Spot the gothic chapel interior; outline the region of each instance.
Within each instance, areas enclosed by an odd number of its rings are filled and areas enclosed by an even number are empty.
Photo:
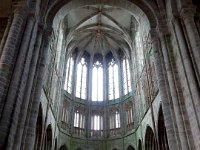
[[[0,150],[200,150],[200,0],[195,0],[0,0]]]

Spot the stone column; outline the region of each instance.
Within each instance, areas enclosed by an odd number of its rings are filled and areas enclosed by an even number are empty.
[[[103,81],[103,104],[104,108],[103,115],[103,122],[104,138],[108,137],[107,136],[109,131],[108,119],[107,116],[108,118],[107,113],[108,115],[107,111],[108,107],[107,109],[108,95],[108,83],[107,85],[108,81],[107,83],[108,79],[108,71],[107,64],[105,56],[103,56],[103,74],[104,72]]]
[[[16,131],[15,137],[16,141],[15,139],[14,145],[15,149],[20,149],[21,143],[21,141],[25,124],[25,122],[28,110],[28,106],[31,94],[31,92],[33,85],[34,77],[36,69],[37,62],[38,60],[39,52],[41,44],[42,36],[41,30],[40,28],[38,32],[35,31],[37,34],[36,42],[34,42],[34,39],[30,47],[31,48],[33,48],[34,45],[34,50],[30,66],[28,77],[27,81],[28,81],[25,88],[26,89],[26,93],[24,95],[23,99],[23,103],[21,107],[20,117],[19,120],[17,132]]]
[[[32,34],[35,30],[33,30],[34,22],[34,18],[30,17],[26,24],[24,32],[22,41],[20,47],[19,53],[17,59],[10,83],[9,88],[7,94],[7,96],[1,116],[1,119],[0,126],[4,133],[8,133],[6,135],[8,139],[5,140],[6,144],[4,143],[7,148],[8,149],[12,149],[12,147],[14,140],[14,136],[17,129],[17,125],[20,111],[22,109],[20,109],[22,102],[22,98],[24,93],[27,76],[27,73],[29,69],[30,62],[32,55],[32,49],[29,49],[31,36]],[[6,128],[2,127],[6,126]]]
[[[13,119],[14,117],[17,121],[18,119],[18,125],[16,128],[14,123],[11,124],[11,129],[17,131],[17,128],[18,130],[21,123],[21,119],[25,119],[26,115],[26,114],[20,112],[23,111],[28,108],[26,108],[22,109],[23,103],[24,105],[23,97],[26,92],[26,86],[28,77],[29,69],[30,71],[31,58],[32,60],[34,46],[37,33],[38,26],[39,25],[35,24],[35,20],[34,16],[29,16],[29,17],[28,21],[26,30],[30,30],[30,34],[29,35],[27,31],[27,36],[25,33],[24,38],[27,39],[23,41],[23,45],[24,45],[21,50],[21,52],[26,54],[26,55],[21,57],[21,55],[19,58],[22,63],[24,62],[24,64],[18,65],[22,67],[21,77],[19,79],[22,81],[19,81],[19,85],[18,89],[19,95],[16,96],[15,108],[16,110],[14,114],[13,115]],[[20,149],[20,142],[21,144],[20,136],[17,132],[16,134],[17,138],[18,139],[14,141],[16,142],[18,140],[19,141],[18,146],[14,145],[14,149]],[[19,71],[20,69],[17,64],[16,70],[15,72]],[[14,79],[16,81],[17,79],[17,75]],[[25,42],[28,45],[26,46],[25,47]],[[28,25],[30,25],[30,28],[28,28]],[[22,130],[23,128],[25,126],[22,126]],[[22,50],[25,50],[24,53]],[[12,94],[14,92],[13,90]],[[11,146],[11,145],[12,144],[8,145]],[[31,30],[29,29],[32,28]],[[34,28],[33,26],[34,24]],[[25,52],[26,51],[28,52]]]
[[[123,88],[124,84],[123,86],[123,79],[122,75],[123,77],[122,71],[123,73],[122,62],[122,57],[120,56],[119,60],[118,69],[119,85],[119,104],[120,102],[119,106],[120,120],[121,127],[120,131],[121,129],[121,134],[124,135],[127,131],[127,121],[126,121],[127,119],[125,105],[124,101],[123,103],[122,101],[124,97],[123,94],[124,96]]]
[[[25,23],[26,15],[26,8],[27,7],[23,6],[15,9],[11,27],[8,34],[1,56],[0,63],[0,76],[1,74],[0,80],[1,84],[0,85],[0,115],[1,117],[3,106],[4,108],[5,98],[8,91],[9,83],[11,79],[12,73],[14,66],[19,44],[22,34],[21,34]],[[0,141],[0,143],[3,138],[3,136]]]
[[[92,111],[91,113],[92,98],[92,70],[93,60],[93,56],[91,56],[90,59],[88,67],[88,87],[87,92],[88,90],[87,94],[88,92],[88,98],[87,103],[88,109],[87,124],[87,135],[85,136],[90,137],[91,137],[91,117],[92,113],[91,115]]]
[[[191,49],[190,56],[194,59],[193,62],[195,70],[196,75],[197,73],[197,78],[200,86],[200,83],[200,51],[200,37],[198,33],[198,31],[196,25],[194,21],[195,8],[193,7],[189,8],[182,8],[181,11],[181,17],[183,21],[189,41]]]
[[[200,113],[200,96],[199,89],[195,74],[193,68],[193,67],[189,53],[186,43],[185,36],[184,38],[182,27],[179,18],[174,18],[173,22],[172,22],[175,35],[177,41],[178,47],[177,55],[179,59],[177,63],[180,63],[178,69],[178,71],[180,79],[181,84],[180,85],[182,89],[183,95],[183,99],[185,102],[187,114],[189,118],[189,123],[190,121],[191,127],[192,135],[194,139],[200,139],[200,131],[199,127]],[[199,143],[195,140],[196,142],[193,144],[197,144]],[[195,146],[198,150],[198,145],[196,145]]]
[[[71,86],[72,90],[71,94],[72,96],[72,101],[70,103],[71,106],[70,111],[70,119],[68,119],[72,121],[70,122],[69,123],[69,133],[72,134],[73,134],[75,130],[74,129],[74,123],[75,107],[76,91],[76,87],[77,71],[77,67],[78,63],[77,58],[78,58],[77,53],[75,55],[74,53],[70,54],[68,51],[67,62],[70,58],[70,55],[72,55],[72,56],[74,60],[74,66],[72,76],[72,88]]]
[[[170,39],[171,37],[172,36],[168,35],[161,34],[160,37],[161,46],[162,46],[163,59],[166,70],[166,72],[168,80],[170,92],[172,99],[173,106],[175,115],[175,119],[177,123],[178,128],[177,128],[179,135],[180,141],[182,148],[187,149],[189,149],[188,145],[187,132],[187,130],[190,128],[184,122],[186,119],[187,115],[185,111],[185,105],[184,101],[181,100],[182,93],[177,91],[181,90],[179,87],[180,83],[179,76],[178,78],[177,68],[175,62],[175,58],[174,56]]]
[[[31,115],[29,116],[27,116],[26,121],[25,130],[23,136],[24,147],[21,149],[31,150],[33,149],[35,140],[35,134],[37,118],[41,96],[42,86],[43,88],[44,76],[45,74],[48,55],[49,49],[49,43],[51,35],[51,30],[48,30],[46,29],[43,34],[43,45],[41,50],[40,57],[38,61],[38,66],[35,77],[36,84],[33,92],[32,93],[32,102],[29,103],[29,107],[28,109],[29,111],[27,115]]]
[[[153,30],[155,29],[152,29],[151,34],[152,44],[153,50],[153,54],[155,65],[155,69],[158,82],[159,92],[160,96],[161,96],[163,112],[165,119],[167,133],[169,144],[170,149],[173,150],[178,150],[180,146],[174,125],[175,123],[173,119],[174,118],[173,111],[172,107],[170,94],[168,89],[167,82],[163,68],[161,58],[162,55],[161,55],[159,47],[159,40],[156,31]]]

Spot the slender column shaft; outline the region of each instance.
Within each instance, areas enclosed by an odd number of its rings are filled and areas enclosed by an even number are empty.
[[[3,128],[3,133],[7,133],[5,141],[7,143],[4,143],[7,148],[8,149],[12,149],[12,147],[14,140],[14,135],[17,128],[17,124],[20,110],[20,107],[22,103],[22,99],[24,90],[23,90],[26,83],[26,79],[22,78],[23,71],[24,72],[26,72],[29,67],[29,63],[26,62],[26,58],[31,57],[31,55],[32,55],[28,49],[30,39],[34,22],[33,19],[29,19],[25,28],[25,30],[19,52],[14,70],[10,84],[6,99],[2,113],[0,125],[1,129],[0,130],[5,126],[8,128]]]
[[[193,61],[195,69],[196,75],[197,73],[197,78],[200,85],[200,82],[200,51],[200,36],[199,36],[197,28],[194,21],[194,13],[195,8],[188,8],[190,9],[183,8],[181,14],[182,19],[185,27],[191,48],[191,58],[192,56],[194,60]]]
[[[29,58],[27,59],[31,60],[30,64],[30,68],[29,73],[27,77],[25,76],[22,78],[27,78],[27,83],[25,87],[26,91],[26,92],[23,97],[23,102],[21,107],[20,116],[19,120],[18,127],[17,131],[15,135],[16,139],[13,147],[15,147],[15,149],[20,149],[21,143],[21,141],[25,124],[25,120],[27,115],[28,107],[29,102],[32,88],[33,84],[33,81],[35,73],[36,67],[36,63],[38,59],[39,52],[41,43],[41,38],[42,36],[40,30],[37,36],[36,44],[34,48],[35,40],[37,31],[37,25],[36,23],[35,28],[33,31],[33,34],[35,34],[31,41],[30,48],[30,49],[34,49],[33,53],[32,60]]]
[[[24,139],[25,139],[25,144],[24,149],[28,150],[32,150],[34,145],[35,135],[36,124],[37,120],[38,110],[39,110],[40,98],[43,85],[44,77],[46,69],[47,57],[49,49],[49,40],[50,36],[45,34],[43,36],[44,39],[42,40],[44,41],[41,54],[41,57],[40,57],[36,81],[37,81],[34,92],[32,93],[33,99],[31,104],[29,104],[30,108],[29,106],[30,117],[27,118],[27,122],[26,127],[27,125],[27,131],[26,131]]]
[[[15,10],[13,20],[12,19],[12,24],[6,40],[3,51],[2,52],[0,62],[0,83],[1,81],[0,88],[0,115],[1,117],[3,106],[4,108],[5,99],[8,89],[10,80],[12,75],[12,71],[15,63],[15,60],[18,50],[19,41],[21,38],[22,29],[26,18],[25,12],[25,8],[19,8]],[[1,144],[1,139],[0,141]],[[0,138],[2,139],[4,138]]]
[[[167,133],[169,142],[169,146],[171,150],[179,150],[179,143],[177,139],[176,130],[174,126],[173,113],[173,111],[170,100],[171,101],[167,85],[165,76],[163,70],[164,72],[161,60],[162,57],[161,56],[159,48],[159,41],[157,36],[154,30],[152,34],[151,32],[152,43],[153,49],[153,53],[155,64],[155,69],[157,77],[159,90],[159,93],[161,97],[162,101],[162,105],[163,111],[165,118]]]
[[[185,147],[186,149],[190,149],[189,148],[187,143],[188,141],[186,133],[187,128],[184,122],[185,118],[183,117],[187,114],[184,114],[185,104],[182,100],[181,102],[181,93],[177,94],[178,90],[179,90],[177,86],[180,83],[177,72],[177,69],[175,65],[175,59],[173,54],[174,53],[169,51],[173,48],[168,45],[169,50],[168,48],[167,50],[166,40],[168,40],[168,43],[170,43],[169,39],[170,38],[163,35],[162,35],[160,39],[161,40],[163,56],[164,56],[164,62],[166,70],[168,80],[169,84],[172,101],[174,108],[175,117],[177,122],[179,135],[182,148]]]
[[[174,18],[173,25],[178,45],[178,54],[180,58],[180,62],[183,64],[178,68],[179,70],[179,74],[181,81],[181,85],[180,85],[183,90],[183,94],[185,101],[187,111],[189,118],[190,123],[192,124],[191,129],[194,139],[200,139],[200,130],[199,126],[200,114],[200,97],[199,88],[197,84],[195,75],[188,50],[186,45],[186,41],[184,38],[183,32],[181,27],[180,20],[176,18]],[[195,145],[196,149],[198,146],[199,145]],[[198,142],[195,142],[195,144],[198,144]]]

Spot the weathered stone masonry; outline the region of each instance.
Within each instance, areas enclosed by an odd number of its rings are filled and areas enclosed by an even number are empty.
[[[81,149],[128,150],[132,149],[145,150],[151,149],[160,150],[198,150],[200,146],[200,42],[200,5],[198,0],[98,0],[20,0],[12,1],[2,0],[0,4],[0,149],[11,150],[28,150],[39,149],[43,150],[58,149],[77,150]],[[66,62],[71,53],[74,53],[74,58],[79,58],[83,53],[78,46],[82,42],[79,38],[87,28],[83,23],[88,23],[91,27],[95,26],[100,34],[100,29],[109,28],[111,32],[107,31],[105,36],[115,40],[117,47],[123,48],[129,59],[130,63],[132,92],[127,95],[123,95],[123,73],[120,71],[120,99],[108,102],[108,73],[104,78],[104,101],[100,103],[91,103],[92,93],[92,79],[87,80],[88,85],[87,92],[88,96],[86,100],[78,99],[75,95],[71,95],[63,89],[66,72]],[[103,116],[103,131],[93,131],[94,137],[91,133],[91,117],[95,112]],[[86,118],[84,130],[74,127],[74,114],[78,108]],[[119,129],[110,129],[109,117],[115,110],[119,110],[121,125]],[[131,16],[130,21],[116,22],[121,19],[118,15],[115,19],[109,16],[107,10],[116,14],[120,12],[127,17]],[[133,123],[127,126],[127,114],[128,106],[133,107]],[[75,62],[72,93],[76,92],[77,61]],[[90,57],[90,67],[88,72],[90,77],[92,76],[91,70],[94,57]],[[106,56],[102,56],[103,67],[107,66],[106,61]],[[62,120],[63,111],[66,110],[67,120]],[[120,56],[120,50],[118,49],[114,57]],[[57,49],[59,41],[61,44],[61,50]],[[61,32],[64,38],[60,41]],[[95,17],[99,19],[94,24]],[[139,40],[143,44],[137,45]],[[125,27],[130,25],[130,30]],[[118,37],[114,37],[116,31]],[[111,20],[110,24],[105,21]]]

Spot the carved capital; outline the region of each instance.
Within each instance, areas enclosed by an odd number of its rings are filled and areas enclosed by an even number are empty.
[[[28,11],[28,9],[27,5],[25,1],[21,1],[13,3],[14,13],[15,15],[18,14],[26,15]]]
[[[196,7],[194,6],[187,6],[189,7],[185,7],[181,8],[180,13],[180,17],[183,19],[193,19],[194,16],[196,12]]]
[[[153,28],[150,30],[150,35],[152,42],[159,40],[158,39],[159,35],[158,32],[159,34],[158,29],[154,28]]]

